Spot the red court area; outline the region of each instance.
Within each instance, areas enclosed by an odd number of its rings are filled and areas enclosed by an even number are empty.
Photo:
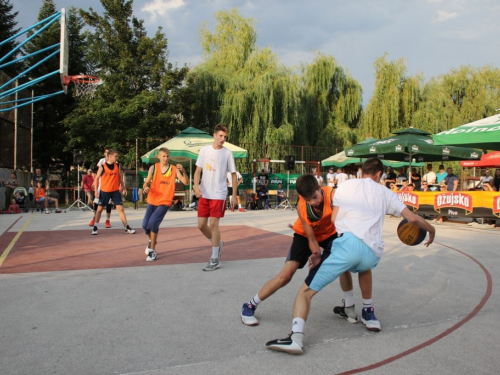
[[[2,274],[109,268],[145,266],[207,262],[211,255],[211,244],[196,227],[183,227],[179,228],[161,228],[157,247],[158,259],[153,262],[146,262],[145,249],[148,242],[147,236],[141,231],[131,235],[125,233],[123,229],[100,229],[98,236],[91,236],[90,230],[37,232],[23,232],[0,268]],[[224,241],[222,261],[269,258],[286,256],[292,241],[292,237],[245,226],[221,226],[221,236]],[[6,232],[0,236],[1,255],[17,233]]]

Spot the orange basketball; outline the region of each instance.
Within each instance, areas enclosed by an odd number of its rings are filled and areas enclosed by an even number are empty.
[[[416,225],[411,223],[405,219],[400,222],[397,229],[397,233],[400,240],[405,244],[410,246],[414,246],[420,244],[426,238],[427,232]]]

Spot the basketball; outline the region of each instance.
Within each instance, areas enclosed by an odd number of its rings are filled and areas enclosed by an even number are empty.
[[[426,237],[427,233],[426,231],[411,223],[404,219],[399,224],[397,230],[397,234],[400,240],[405,244],[410,246],[414,246],[419,244],[423,242]]]

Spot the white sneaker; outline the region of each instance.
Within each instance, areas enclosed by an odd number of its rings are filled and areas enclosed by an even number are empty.
[[[286,338],[273,340],[266,343],[267,348],[277,351],[285,352],[298,355],[303,354],[303,346],[302,342],[304,334],[302,333],[292,333]]]
[[[97,226],[94,226],[91,234],[93,235],[97,235],[98,233],[98,231]]]
[[[50,214],[49,210],[47,209],[45,209],[45,214]]]
[[[149,241],[148,245],[145,250],[145,254],[148,255],[151,250],[150,245],[151,247],[151,242]]]
[[[220,267],[220,263],[218,258],[214,259],[215,258],[211,258],[210,260],[204,268],[203,270],[206,271],[211,271],[215,270]]]
[[[125,228],[125,232],[129,234],[134,234],[137,232],[133,229],[129,228]]]
[[[155,261],[157,258],[157,254],[155,250],[153,249],[148,249],[150,250],[146,259],[146,261]]]

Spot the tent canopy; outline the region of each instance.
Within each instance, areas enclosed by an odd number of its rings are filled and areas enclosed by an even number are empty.
[[[500,151],[496,151],[485,154],[482,155],[481,160],[469,160],[461,161],[460,163],[462,167],[483,167],[500,168]]]
[[[362,164],[367,158],[346,157],[345,150],[328,158],[323,160],[321,163],[322,166],[328,166],[343,167],[349,164]],[[382,160],[382,162],[385,166],[389,166],[393,168],[400,168],[404,166],[408,166],[410,164],[407,162],[402,162],[386,160]],[[424,166],[424,163],[412,163],[412,166],[419,167]]]

